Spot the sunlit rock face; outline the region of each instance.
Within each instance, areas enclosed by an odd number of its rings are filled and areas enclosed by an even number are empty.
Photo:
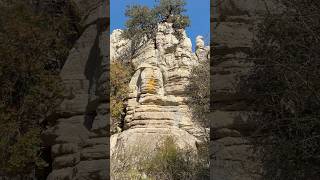
[[[130,46],[130,41],[121,37],[122,31],[121,29],[117,29],[113,31],[111,36],[110,37],[110,60],[114,61],[118,60],[118,58],[122,57],[126,51]]]
[[[196,145],[200,140],[200,136],[203,136],[203,131],[192,121],[191,112],[186,102],[188,95],[186,88],[189,82],[190,70],[199,63],[198,62],[205,59],[199,59],[192,51],[192,44],[190,38],[188,38],[184,30],[179,30],[182,35],[179,39],[174,35],[174,30],[171,23],[163,23],[158,25],[158,31],[155,38],[157,43],[150,41],[143,48],[138,51],[137,56],[132,59],[135,70],[129,85],[130,91],[126,109],[126,113],[123,132],[116,134],[111,137],[111,149],[113,153],[117,152],[119,147],[124,148],[131,146],[129,145],[147,144],[147,148],[152,149],[165,137],[172,136],[177,139],[177,142],[180,147],[190,147],[196,149]],[[115,48],[111,53],[111,57],[117,58],[117,50],[127,46],[116,40],[110,45]],[[116,30],[111,34],[111,39],[119,36],[120,30]],[[208,47],[205,52],[208,54]]]
[[[196,39],[196,53],[195,53],[199,60],[202,60],[209,59],[209,47],[206,47],[204,43],[203,36],[197,36]]]

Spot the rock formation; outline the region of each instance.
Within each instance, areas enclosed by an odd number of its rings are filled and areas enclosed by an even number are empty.
[[[209,47],[206,47],[204,43],[203,37],[201,36],[197,36],[196,39],[196,51],[195,53],[199,60],[203,60],[208,59],[210,58],[209,49]]]
[[[44,142],[51,148],[52,164],[52,171],[47,178],[47,180],[83,180],[87,179],[104,180],[109,179],[109,130],[108,120],[109,116],[108,101],[109,100],[108,85],[109,57],[108,45],[109,39],[109,17],[107,1],[97,0],[90,1],[84,0],[74,0],[75,3],[79,9],[82,19],[84,29],[81,35],[74,45],[70,52],[67,60],[61,72],[61,77],[66,87],[65,99],[61,105],[60,109],[48,119],[49,126],[43,135]]]
[[[239,93],[238,88],[241,82],[239,78],[247,73],[253,65],[248,58],[252,45],[256,30],[256,26],[263,14],[270,10],[274,10],[275,5],[271,3],[273,1],[253,0],[213,0],[211,3],[212,8],[211,23],[213,23],[212,35],[211,82],[211,109],[210,120],[211,124],[210,139],[210,159],[211,179],[228,180],[252,180],[259,179],[260,164],[256,161],[252,159],[253,155],[251,145],[247,138],[254,129],[252,129],[248,120],[248,116],[250,109],[246,101],[246,97]]]
[[[195,149],[202,132],[193,121],[191,117],[190,110],[186,102],[188,95],[186,88],[188,84],[189,80],[190,71],[201,59],[192,52],[192,45],[191,41],[187,36],[185,30],[179,30],[182,36],[179,40],[174,34],[174,30],[171,23],[163,23],[158,26],[158,31],[156,37],[156,49],[153,42],[147,43],[143,48],[138,51],[137,56],[132,59],[135,70],[134,74],[129,85],[130,91],[125,119],[123,132],[116,134],[111,137],[111,149],[114,154],[121,148],[127,149],[132,145],[142,144],[143,145],[148,144],[146,148],[153,149],[165,136],[172,136],[177,139],[177,144],[182,147],[188,146]],[[115,30],[111,36],[111,61],[115,60],[126,44],[126,40],[119,39],[122,30]],[[203,54],[200,58],[207,58],[208,50],[202,41],[201,46],[196,49]]]

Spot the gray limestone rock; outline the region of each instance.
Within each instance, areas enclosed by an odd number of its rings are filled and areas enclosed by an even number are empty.
[[[261,165],[252,151],[252,146],[248,140],[254,129],[252,129],[252,122],[249,121],[248,114],[252,113],[246,101],[246,97],[239,93],[239,86],[242,82],[240,77],[248,73],[253,64],[249,58],[248,59],[256,33],[256,27],[262,16],[269,11],[278,11],[279,6],[276,7],[273,0],[213,0],[211,4],[213,11],[211,11],[211,23],[213,23],[211,48],[213,49],[211,63],[211,98],[211,112],[209,116],[211,127],[210,137],[211,179],[228,180],[256,180],[260,179],[259,172],[261,169]]]
[[[109,107],[108,99],[109,95],[108,78],[107,74],[109,73],[108,62],[109,53],[108,52],[109,37],[108,28],[109,15],[106,11],[109,5],[106,0],[96,0],[92,1],[82,0],[76,0],[75,2],[81,14],[84,28],[83,32],[70,51],[68,58],[62,70],[60,75],[65,85],[65,99],[57,113],[58,119],[52,120],[53,123],[43,135],[45,140],[51,147],[51,151],[53,160],[52,165],[53,170],[46,179],[49,180],[91,180],[107,180],[109,176],[108,168],[109,166],[109,125],[108,121],[109,117]]]
[[[209,52],[209,48],[203,46],[199,46],[198,49],[202,53],[201,57],[192,52],[192,46],[190,38],[187,37],[185,30],[179,30],[183,36],[178,39],[174,34],[174,30],[171,23],[163,23],[158,25],[158,31],[156,35],[156,49],[153,42],[148,42],[143,48],[138,51],[138,55],[134,57],[132,61],[135,68],[135,72],[129,85],[130,93],[127,103],[125,120],[124,125],[124,131],[120,133],[112,135],[111,140],[111,156],[117,156],[118,152],[129,150],[135,146],[141,146],[146,151],[152,152],[154,149],[165,137],[172,136],[177,140],[177,144],[181,147],[190,147],[196,150],[196,146],[200,141],[205,132],[197,126],[191,115],[191,111],[187,104],[188,92],[186,88],[189,82],[190,74],[193,67],[197,65],[199,61],[208,60],[207,56]],[[111,35],[111,61],[117,61],[121,56],[120,52],[124,49],[130,47],[130,41],[121,39],[121,30],[115,30]]]

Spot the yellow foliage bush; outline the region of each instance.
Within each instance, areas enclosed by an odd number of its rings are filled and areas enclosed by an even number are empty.
[[[121,127],[121,123],[124,115],[125,103],[125,99],[126,101],[129,91],[129,84],[133,71],[132,67],[129,65],[119,60],[120,61],[115,61],[111,63],[110,68],[110,75],[111,87],[110,96],[111,118],[111,128],[110,130],[112,134],[117,132],[117,127]]]

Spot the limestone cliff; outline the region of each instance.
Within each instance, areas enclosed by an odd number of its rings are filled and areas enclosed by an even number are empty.
[[[109,26],[108,6],[107,1],[96,0],[92,1],[82,0],[76,0],[74,1],[82,16],[83,31],[71,50],[67,60],[60,74],[66,89],[65,98],[61,105],[59,110],[48,119],[48,128],[43,134],[43,138],[46,145],[51,148],[51,152],[52,162],[49,162],[52,167],[52,171],[47,178],[47,180],[59,180],[66,179],[71,180],[75,179],[79,180],[90,179],[104,180],[109,179],[109,142],[108,119],[109,115],[108,104],[108,61],[108,44],[109,40],[108,31]]]
[[[272,0],[211,0],[212,9],[211,13],[212,32],[212,36],[211,83],[211,109],[210,120],[211,124],[210,139],[210,159],[211,179],[228,180],[253,180],[260,179],[260,173],[261,167],[258,161],[255,160],[252,150],[252,145],[248,139],[253,130],[248,117],[250,110],[245,97],[240,92],[238,88],[241,83],[240,77],[248,73],[253,64],[249,57],[257,29],[257,25],[263,15],[269,11],[277,11],[276,6]]]
[[[120,133],[116,134],[111,137],[111,151],[116,153],[121,148],[125,149],[130,146],[139,144],[143,145],[147,144],[146,149],[151,149],[160,142],[163,137],[172,136],[176,138],[178,145],[182,147],[189,146],[195,149],[203,133],[191,117],[191,111],[187,104],[188,92],[186,88],[189,82],[189,78],[191,69],[198,64],[199,61],[207,60],[209,48],[205,47],[201,35],[197,39],[197,48],[196,53],[192,53],[192,44],[190,38],[188,38],[184,30],[179,30],[183,37],[178,39],[174,34],[174,30],[171,23],[163,23],[158,26],[158,31],[156,37],[156,48],[153,41],[148,43],[138,51],[137,55],[131,60],[134,66],[135,72],[129,84],[130,92],[126,110],[126,115],[124,121],[124,130]],[[130,44],[130,40],[121,39],[121,30],[115,30],[111,36],[111,61],[116,61]]]

